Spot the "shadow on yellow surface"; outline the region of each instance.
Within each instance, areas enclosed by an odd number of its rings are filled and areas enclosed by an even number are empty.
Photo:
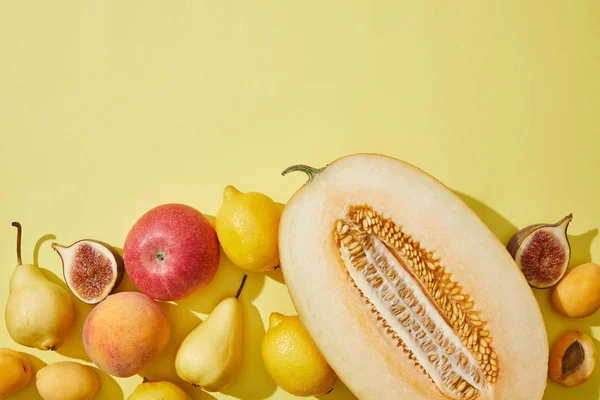
[[[171,323],[171,336],[166,348],[150,365],[142,370],[139,375],[139,383],[142,383],[143,378],[153,381],[159,381],[166,380],[175,383],[185,390],[195,399],[212,399],[214,397],[198,388],[193,387],[179,378],[176,373],[174,365],[174,358],[177,348],[186,336],[197,326],[202,322],[201,319],[188,309],[171,302],[162,302],[161,307],[167,314]]]
[[[222,392],[240,399],[262,399],[269,398],[272,393],[276,390],[276,385],[267,372],[262,361],[261,350],[261,346],[265,333],[265,329],[258,309],[248,301],[241,298],[244,310],[244,331],[242,361],[239,373],[231,384]]]
[[[321,400],[352,400],[356,398],[344,384],[343,382],[338,379],[332,391],[325,395],[316,397]]]
[[[587,318],[575,319],[564,317],[554,310],[550,300],[552,289],[542,290],[532,289],[539,305],[545,322],[550,348],[562,333],[572,330],[578,330],[587,334],[594,339],[596,349],[600,351],[599,341],[594,338],[592,328],[600,326],[600,311]],[[478,200],[460,192],[455,192],[481,219],[504,244],[519,230],[499,213]],[[544,400],[563,400],[568,398],[577,399],[600,399],[600,375],[597,371],[586,383],[572,388],[564,387],[549,380],[544,396]],[[571,267],[592,261],[590,248],[593,240],[598,235],[598,229],[594,229],[582,234],[568,236],[571,247]],[[596,358],[596,364],[600,363],[598,351]]]
[[[88,315],[95,306],[84,303],[72,295],[71,297],[75,308],[75,316],[73,325],[63,345],[57,349],[58,353],[67,357],[73,358],[90,362],[91,361],[84,348],[82,338],[83,326]]]
[[[267,272],[266,275],[267,276],[272,279],[280,283],[285,284],[285,281],[282,273],[282,269],[280,268],[275,269],[275,270]]]
[[[42,236],[36,243],[34,247],[33,254],[33,265],[39,266],[39,252],[42,245],[47,241],[52,241],[56,240],[56,236],[53,234],[47,234],[43,236]]]
[[[100,379],[101,387],[95,398],[100,399],[123,400],[125,397],[122,389],[114,378],[108,374],[102,371],[96,367],[92,367]]]

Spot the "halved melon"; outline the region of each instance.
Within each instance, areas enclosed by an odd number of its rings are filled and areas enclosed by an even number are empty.
[[[358,398],[365,400],[434,399],[541,399],[546,385],[548,354],[547,336],[539,308],[528,284],[506,249],[480,220],[455,194],[434,178],[413,166],[398,160],[378,155],[360,154],[339,159],[320,171],[300,166],[288,170],[305,170],[311,178],[286,205],[280,225],[279,241],[282,270],[299,317],[338,376]]]

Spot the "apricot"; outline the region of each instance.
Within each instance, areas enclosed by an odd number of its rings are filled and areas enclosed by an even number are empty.
[[[29,381],[31,377],[31,368],[29,360],[25,354],[6,348],[0,348],[0,398],[3,398],[11,394],[16,392],[25,386]]]
[[[572,331],[564,334],[557,340],[550,351],[548,372],[551,380],[565,386],[575,386],[583,383],[589,379],[593,372],[595,367],[595,347],[591,338],[586,334],[576,331]]]
[[[100,389],[100,382],[98,377],[91,367],[74,362],[65,361],[48,365],[39,370],[36,375],[36,386],[41,397],[45,400],[90,400],[94,398]]]
[[[597,311],[600,307],[600,266],[592,263],[587,263],[578,266],[569,271],[566,275],[556,286],[552,294],[552,302],[556,310],[563,315],[567,317],[577,318],[586,317]]]
[[[86,319],[83,330],[83,342],[85,350],[93,362],[102,370],[113,376],[122,377],[128,377],[137,373],[150,363],[163,351],[169,340],[171,328],[168,318],[157,302],[142,293],[134,292],[121,292],[110,296],[93,309]]]

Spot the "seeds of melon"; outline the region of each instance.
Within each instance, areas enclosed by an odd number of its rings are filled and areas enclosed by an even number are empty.
[[[493,382],[499,374],[498,360],[492,369],[488,355],[492,353],[493,339],[485,328],[485,321],[472,303],[465,309],[469,297],[430,251],[422,248],[417,240],[406,234],[393,222],[367,206],[350,206],[345,219],[338,220],[333,234],[340,251],[340,256],[355,287],[372,307],[378,321],[385,321],[388,335],[397,334],[409,353],[415,355],[415,359],[443,393],[453,398],[469,397],[477,394],[483,388],[482,381]],[[442,354],[452,354],[458,349],[461,353],[461,359],[451,359],[448,364],[436,362]],[[452,385],[453,379],[463,379],[463,383],[457,386]]]

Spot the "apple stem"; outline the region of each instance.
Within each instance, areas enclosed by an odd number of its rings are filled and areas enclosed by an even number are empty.
[[[319,169],[311,167],[306,165],[300,165],[302,164],[298,165],[294,165],[287,168],[282,172],[283,177],[284,176],[291,172],[300,171],[304,172],[308,175],[308,179],[307,183],[311,183],[315,176],[322,172],[324,168]]]
[[[239,297],[245,284],[247,277],[247,275],[244,275],[240,286],[235,296],[237,300]]]
[[[147,378],[148,377],[143,377],[143,382],[141,383],[145,383],[149,381]]]
[[[17,240],[16,244],[17,248],[17,255],[18,265],[22,265],[21,246],[22,227],[20,223],[18,222],[12,222],[12,224],[11,225],[17,228]]]

